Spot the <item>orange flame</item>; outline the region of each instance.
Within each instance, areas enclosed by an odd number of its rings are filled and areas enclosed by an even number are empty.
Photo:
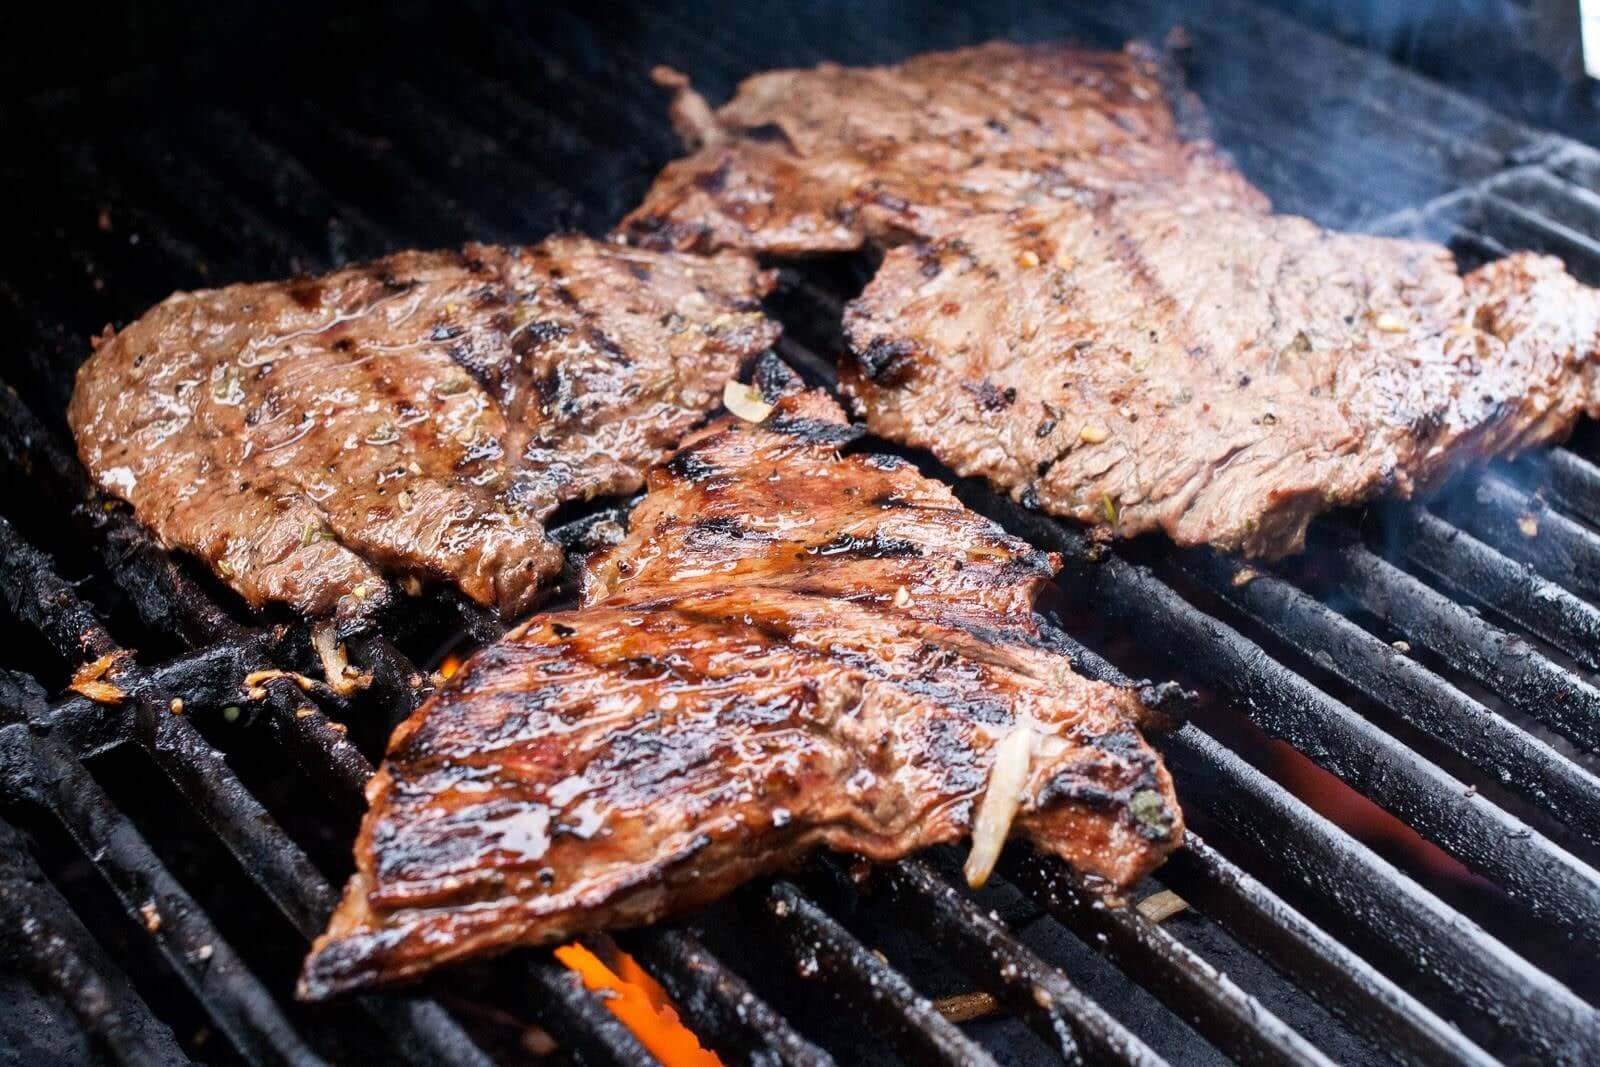
[[[444,679],[448,679],[460,669],[463,661],[461,657],[452,651],[446,655],[437,668],[437,673]]]
[[[584,945],[575,942],[556,949],[554,953],[558,960],[581,977],[586,988],[592,992],[606,991],[605,1002],[608,1008],[665,1067],[721,1067],[722,1062],[718,1056],[702,1047],[696,1035],[682,1024],[665,990],[629,955],[617,949],[615,961],[610,967]]]

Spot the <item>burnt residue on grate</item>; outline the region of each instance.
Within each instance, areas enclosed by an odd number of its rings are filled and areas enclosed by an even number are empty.
[[[895,5],[654,5],[623,11],[483,4],[433,20],[420,8],[306,29],[245,17],[275,62],[195,52],[192,34],[153,34],[143,54],[122,33],[104,78],[2,106],[12,140],[38,149],[0,166],[0,323],[9,342],[0,404],[0,958],[31,995],[0,1004],[7,1035],[30,1010],[78,1031],[53,1043],[110,1060],[300,1062],[380,1054],[429,1064],[526,1060],[550,1044],[581,1063],[648,1063],[640,1043],[547,954],[526,951],[414,991],[307,1009],[288,995],[293,965],[333,904],[367,776],[391,726],[431,691],[434,654],[461,634],[492,640],[499,623],[455,599],[419,597],[349,645],[373,685],[347,698],[279,676],[251,695],[241,679],[265,669],[314,672],[308,633],[287,614],[252,615],[200,568],[164,552],[118,507],[93,494],[64,434],[62,411],[89,337],[177,289],[319,270],[395,248],[536,239],[559,227],[604,231],[679,150],[647,73],[658,62],[687,70],[715,96],[763,66],[880,61],[1000,35],[1112,45],[1131,35],[1162,38],[1175,6],[1150,0],[1106,9],[932,8],[913,19]],[[1017,850],[976,899],[953,876],[959,858],[942,852],[875,872],[832,858],[744,892],[688,924],[631,932],[618,939],[666,987],[701,1040],[731,1062],[1383,1062],[1585,1061],[1600,1047],[1599,843],[1600,435],[1586,427],[1573,444],[1464,481],[1438,500],[1329,518],[1305,557],[1271,570],[1145,541],[1107,551],[1071,529],[960,482],[965,500],[1069,561],[1059,606],[1060,639],[1086,673],[1179,678],[1200,694],[1187,723],[1161,741],[1195,833],[1126,909],[1103,907],[1057,865]],[[1219,0],[1189,12],[1186,63],[1224,144],[1280,207],[1334,226],[1434,237],[1470,263],[1519,247],[1554,251],[1585,281],[1600,282],[1600,154],[1537,133],[1243,1]],[[871,266],[838,261],[788,266],[773,306],[789,333],[781,353],[814,383],[830,379],[840,310]],[[605,501],[564,528],[579,545],[621,517],[626,504]],[[941,998],[978,993],[983,1012],[958,1024],[940,1015]],[[83,56],[118,25],[83,30]]]

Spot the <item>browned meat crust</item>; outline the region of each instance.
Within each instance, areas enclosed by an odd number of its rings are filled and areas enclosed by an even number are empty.
[[[1593,380],[1600,302],[1553,258],[1518,254],[1461,277],[1448,251],[1436,245],[1330,233],[1301,218],[1202,208],[1154,195],[1088,208],[1063,203],[970,220],[946,240],[894,250],[846,318],[855,361],[845,380],[876,434],[929,449],[961,475],[981,475],[1030,504],[1129,536],[1160,528],[1181,544],[1211,544],[1271,558],[1298,550],[1312,515],[1386,492],[1407,495],[1484,456],[1511,454],[1566,434],[1582,411],[1599,412]]]
[[[561,562],[561,551],[544,536],[542,522],[560,503],[639,489],[644,469],[664,456],[719,398],[723,383],[776,338],[777,328],[758,311],[771,279],[742,256],[684,259],[573,237],[555,237],[528,249],[469,245],[459,252],[406,252],[316,278],[177,294],[101,345],[81,370],[69,414],[83,460],[101,487],[126,500],[165,544],[202,557],[252,605],[283,601],[306,615],[363,616],[388,596],[388,576],[453,582],[472,599],[512,616],[527,609]]]
[[[673,122],[695,153],[669,165],[621,229],[633,240],[657,247],[704,250],[734,248],[784,254],[822,253],[936,235],[967,214],[1062,198],[1083,199],[1159,186],[1185,201],[1266,210],[1267,199],[1245,181],[1203,136],[1187,138],[1174,113],[1186,103],[1148,46],[1133,43],[1120,53],[998,42],[951,52],[922,55],[888,68],[848,68],[832,65],[762,74],[744,81],[734,99],[714,113],[677,72],[658,71],[658,79],[674,89]]]
[[[563,939],[599,927],[642,923],[708,901],[820,844],[884,860],[967,835],[1002,738],[1031,729],[1032,750],[1014,830],[1104,885],[1126,886],[1151,869],[1181,838],[1181,816],[1165,769],[1134,727],[1143,709],[1134,693],[1081,678],[1040,640],[1029,605],[1059,564],[963,508],[946,489],[894,458],[836,454],[853,435],[833,401],[811,392],[785,397],[760,427],[724,418],[649,475],[649,494],[635,511],[627,540],[589,564],[581,609],[538,616],[475,658],[395,733],[356,846],[357,872],[306,965],[299,994],[310,998],[414,975],[455,959]]]

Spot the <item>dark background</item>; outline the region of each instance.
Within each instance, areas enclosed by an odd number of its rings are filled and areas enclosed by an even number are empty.
[[[337,5],[295,0],[276,2],[208,3],[192,0],[151,4],[132,0],[95,4],[25,0],[0,11],[0,88],[10,94],[103,82],[132,72],[157,70],[213,92],[224,80],[239,89],[300,93],[341,66],[395,64],[411,69],[439,61],[442,47],[471,41],[493,49],[494,25],[506,36],[547,26],[549,8],[563,8],[595,24],[628,24],[633,5],[606,0],[577,4],[497,3],[492,0],[431,4],[423,0]],[[1378,53],[1490,103],[1516,118],[1594,142],[1600,141],[1600,115],[1595,82],[1581,77],[1575,0],[1263,0],[1324,32]],[[803,5],[847,21],[882,22],[893,36],[907,24],[955,18],[961,6],[947,3],[826,3]],[[981,4],[989,10],[1023,14],[1071,4]],[[1169,4],[1180,19],[1205,18],[1205,4]]]

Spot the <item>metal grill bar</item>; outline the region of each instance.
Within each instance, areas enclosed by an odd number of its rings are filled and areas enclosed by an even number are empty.
[[[781,879],[766,890],[763,902],[768,913],[778,920],[778,929],[802,980],[826,974],[841,991],[850,993],[852,1005],[866,1009],[882,1028],[882,1032],[910,1062],[946,1064],[950,1067],[997,1067],[992,1057],[949,1022],[899,974],[869,950],[795,886]]]
[[[303,935],[314,936],[337,897],[302,853],[185,719],[168,711],[168,694],[151,691],[143,671],[123,661],[106,676],[130,695],[122,714],[132,719],[131,733],[238,861],[242,869]],[[8,522],[0,518],[0,574],[11,580],[0,582],[16,616],[28,619],[59,648],[81,647],[84,659],[120,655],[122,650],[69,586],[53,574],[47,557],[16,537]],[[362,1005],[402,1039],[402,1053],[442,1062],[475,1064],[487,1062],[440,1009],[423,1002],[413,1004],[365,997]],[[11,595],[18,588],[31,595],[37,610],[21,611]],[[114,810],[109,799],[98,793],[100,810]],[[75,760],[70,766],[88,778]]]
[[[1426,648],[1508,701],[1511,705],[1592,750],[1600,749],[1600,690],[1536,653],[1526,642],[1490,625],[1417,579],[1358,545],[1338,551],[1341,573],[1340,589],[1352,595],[1361,607],[1394,628],[1415,646]]]
[[[1199,838],[1190,831],[1181,850],[1174,853],[1161,870],[1161,880],[1300,985],[1380,1047],[1417,1065],[1451,1062],[1486,1066],[1496,1062],[1462,1035]]]
[[[1388,973],[1399,975],[1442,1014],[1490,1051],[1510,1056],[1532,1056],[1551,1063],[1581,1057],[1581,1051],[1600,1038],[1600,1018],[1593,1008],[1310,809],[1217,741],[1191,725],[1165,740],[1164,752],[1183,784],[1186,802],[1221,823],[1233,837],[1245,844],[1281,884],[1289,885],[1317,904],[1317,919]]]
[[[139,1065],[188,1063],[168,1027],[155,1018],[141,998],[29,856],[26,838],[0,819],[0,944],[11,944],[11,955],[66,1002],[86,1030],[103,1043],[120,1062]]]
[[[1013,847],[1002,857],[1001,868],[1009,880],[1018,885],[1059,920],[1093,938],[1108,958],[1142,985],[1153,991],[1174,1011],[1235,1060],[1245,1064],[1331,1064],[1327,1057],[1217,970],[1133,908],[1107,906],[1060,863]]]
[[[699,1035],[721,1048],[740,1054],[757,1067],[780,1064],[789,1067],[832,1067],[833,1058],[797,1033],[785,1018],[756,996],[748,984],[721,964],[690,931],[672,927],[652,927],[618,936],[623,946],[657,978],[676,1002],[687,1010]]]
[[[1210,552],[1183,554],[1179,568],[1294,648],[1318,650],[1317,662],[1335,676],[1534,801],[1591,841],[1600,841],[1600,781],[1578,764],[1458,690],[1404,654],[1280,578]]]
[[[1600,536],[1492,473],[1480,480],[1472,492],[1477,507],[1459,509],[1468,530],[1506,555],[1534,566],[1539,572],[1568,589],[1592,600],[1600,596]]]
[[[1406,561],[1446,584],[1465,599],[1484,605],[1520,628],[1544,639],[1590,670],[1600,669],[1600,610],[1537,573],[1532,567],[1518,564],[1467,533],[1421,509],[1384,508],[1380,509],[1387,541],[1394,543]]]
[[[1155,1067],[1165,1062],[1069,980],[1061,971],[1048,965],[961,891],[952,886],[921,859],[903,861],[883,869],[879,874],[900,914],[931,943],[945,950],[967,973],[1028,1024],[1067,1062],[1080,1060],[1080,1045],[1093,1062],[1112,1062]]]
[[[1180,667],[1197,670],[1238,697],[1238,707],[1266,732],[1283,739],[1469,865],[1489,875],[1530,915],[1559,928],[1577,944],[1600,946],[1600,874],[1510,814],[1488,803],[1460,782],[1280,664],[1232,628],[1195,608],[1148,570],[1109,554],[1095,563],[1096,552],[1083,534],[980,492],[971,501],[980,511],[1005,512],[1005,521],[1078,562],[1068,576],[1081,593],[1115,619],[1152,637],[1159,646],[1181,653]]]
[[[144,926],[177,976],[204,1007],[212,1021],[244,1058],[254,1063],[318,1063],[318,1059],[230,945],[222,938],[202,909],[166,870],[135,827],[126,819],[77,761],[48,741],[30,737],[24,724],[0,726],[0,766],[10,781],[28,786],[26,796],[55,815],[115,892],[130,920]]]

